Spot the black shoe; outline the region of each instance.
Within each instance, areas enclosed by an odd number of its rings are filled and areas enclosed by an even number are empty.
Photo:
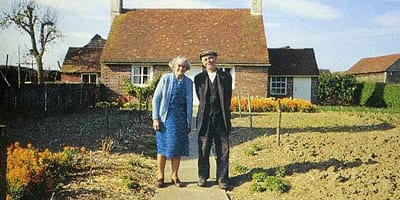
[[[202,178],[199,178],[199,180],[197,184],[198,186],[202,187],[206,187],[207,182],[206,179]]]
[[[220,181],[219,183],[218,181],[218,186],[221,190],[222,189],[226,190],[230,188],[230,185],[226,182]]]

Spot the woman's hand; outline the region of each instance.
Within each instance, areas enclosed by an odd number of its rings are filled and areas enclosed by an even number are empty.
[[[153,120],[153,129],[156,131],[160,130],[160,120]]]

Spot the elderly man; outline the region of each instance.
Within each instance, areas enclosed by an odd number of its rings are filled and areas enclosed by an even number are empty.
[[[217,168],[216,177],[218,186],[222,189],[226,189],[230,188],[228,172],[229,166],[229,134],[231,130],[231,114],[230,110],[232,91],[232,78],[230,74],[217,69],[216,63],[218,55],[216,51],[209,50],[200,53],[199,56],[204,68],[202,72],[196,75],[194,79],[196,94],[199,99],[199,103],[196,126],[197,125],[199,151],[198,152],[198,174],[199,178],[198,185],[202,187],[207,186],[207,180],[209,177],[210,169],[209,158],[211,146],[214,142],[217,159]]]

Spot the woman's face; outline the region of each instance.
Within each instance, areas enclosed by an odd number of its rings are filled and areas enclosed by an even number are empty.
[[[174,68],[174,72],[177,77],[180,77],[184,75],[184,74],[187,70],[186,66],[183,64],[176,64]]]

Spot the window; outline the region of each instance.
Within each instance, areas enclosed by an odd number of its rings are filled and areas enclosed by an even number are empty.
[[[151,71],[151,67],[136,66],[132,66],[132,70],[131,83],[135,85],[144,86],[150,78]]]
[[[270,80],[270,93],[273,95],[286,95],[286,91],[287,79],[286,77],[271,77]]]
[[[81,75],[81,82],[84,83],[91,83],[96,84],[97,82],[97,74],[95,73],[84,73],[82,74]]]

